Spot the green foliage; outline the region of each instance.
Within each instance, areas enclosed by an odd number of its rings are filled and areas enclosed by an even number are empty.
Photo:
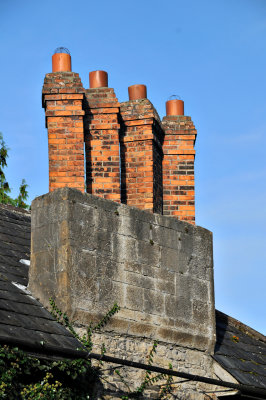
[[[17,198],[15,200],[16,207],[24,208],[25,209],[29,208],[29,206],[24,202],[26,201],[28,197],[28,193],[27,189],[28,185],[26,183],[25,179],[22,179],[22,181],[19,190],[19,194]]]
[[[2,134],[0,132],[0,203],[4,204],[8,204],[9,198],[8,193],[10,193],[10,189],[4,173],[4,169],[7,165],[8,149],[6,146],[5,142],[4,142]]]
[[[64,388],[63,390],[62,385],[59,381],[55,381],[55,383],[49,383],[49,382],[53,377],[54,376],[50,373],[46,373],[46,374],[42,381],[37,383],[28,385],[28,387],[24,387],[22,391],[21,390],[21,395],[23,399],[39,399],[43,398],[48,399],[60,399],[64,398]]]
[[[28,199],[27,185],[25,180],[23,179],[19,189],[19,193],[18,197],[14,199],[9,196],[9,194],[11,191],[4,172],[4,168],[7,167],[8,149],[6,145],[1,132],[0,133],[0,204],[8,204],[25,209],[30,207],[24,202]]]
[[[167,398],[168,393],[170,396],[171,394],[173,389],[172,386],[173,380],[173,376],[169,375],[166,378],[166,384],[162,386],[159,394],[159,399],[163,399]],[[173,364],[169,363],[169,369],[173,369],[172,365]]]
[[[92,383],[96,378],[97,371],[92,368],[89,361],[85,360],[68,360],[60,361],[42,360],[31,357],[21,350],[7,346],[0,346],[0,398],[13,400],[18,399],[24,400],[28,399],[32,400],[43,399],[58,399],[62,400],[69,399],[88,399],[90,394]]]

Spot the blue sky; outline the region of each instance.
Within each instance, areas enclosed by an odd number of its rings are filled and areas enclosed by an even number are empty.
[[[120,101],[127,100],[127,86],[137,83],[147,84],[149,98],[157,109],[162,118],[165,113],[165,101],[173,94],[181,96],[185,103],[185,114],[191,116],[198,131],[196,165],[196,222],[200,225],[211,230],[214,236],[215,286],[216,308],[266,334],[266,252],[266,158],[266,4],[265,0],[192,0],[182,1],[178,0],[90,1],[48,0],[44,1],[28,0],[0,0],[0,24],[1,28],[0,47],[1,60],[0,67],[0,129],[10,150],[6,175],[16,196],[21,179],[25,178],[29,186],[30,200],[48,191],[48,163],[47,134],[45,129],[44,112],[41,106],[41,90],[45,74],[51,71],[51,57],[56,47],[63,46],[70,50],[72,57],[72,70],[80,74],[84,86],[89,87],[89,72],[98,68],[109,72],[109,86],[114,88]]]

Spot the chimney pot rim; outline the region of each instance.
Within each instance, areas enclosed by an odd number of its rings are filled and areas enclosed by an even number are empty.
[[[103,72],[108,74],[107,71],[103,70],[92,70],[94,71],[90,71],[89,74],[97,72]]]
[[[148,87],[144,84],[134,84],[127,87],[129,88],[138,86],[142,86],[143,88],[143,86],[147,88]]]

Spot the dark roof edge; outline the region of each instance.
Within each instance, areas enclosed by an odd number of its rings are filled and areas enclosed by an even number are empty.
[[[32,356],[36,358],[43,355],[43,358],[49,358],[50,355],[53,358],[61,358],[68,359],[87,358],[87,352],[82,350],[70,348],[65,348],[67,347],[62,348],[40,343],[38,342],[33,343],[27,340],[9,337],[0,337],[0,345],[7,345],[13,347],[18,347],[22,350],[26,351],[28,353]],[[80,342],[80,348],[82,345]]]
[[[29,216],[31,215],[31,211],[29,210],[17,207],[7,204],[0,204],[0,208],[2,208],[8,211],[13,212],[14,212]]]
[[[216,311],[216,317],[218,316],[220,320],[222,320],[224,323],[232,326],[235,327],[247,335],[255,339],[260,340],[265,343],[266,343],[266,336],[265,336],[259,332],[248,326],[234,318],[218,310],[214,310]]]

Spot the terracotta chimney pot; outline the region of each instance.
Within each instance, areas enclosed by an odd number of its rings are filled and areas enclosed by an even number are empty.
[[[143,99],[147,98],[147,89],[146,85],[141,84],[137,84],[128,87],[129,100],[134,100]]]
[[[90,87],[91,88],[108,87],[108,74],[106,71],[98,70],[97,71],[93,71],[89,73],[89,77]]]
[[[71,55],[67,53],[55,53],[52,57],[52,72],[70,72],[72,71],[71,64]]]
[[[166,115],[169,116],[173,115],[177,116],[180,115],[184,115],[184,101],[178,99],[174,99],[172,100],[168,100],[166,103]]]

